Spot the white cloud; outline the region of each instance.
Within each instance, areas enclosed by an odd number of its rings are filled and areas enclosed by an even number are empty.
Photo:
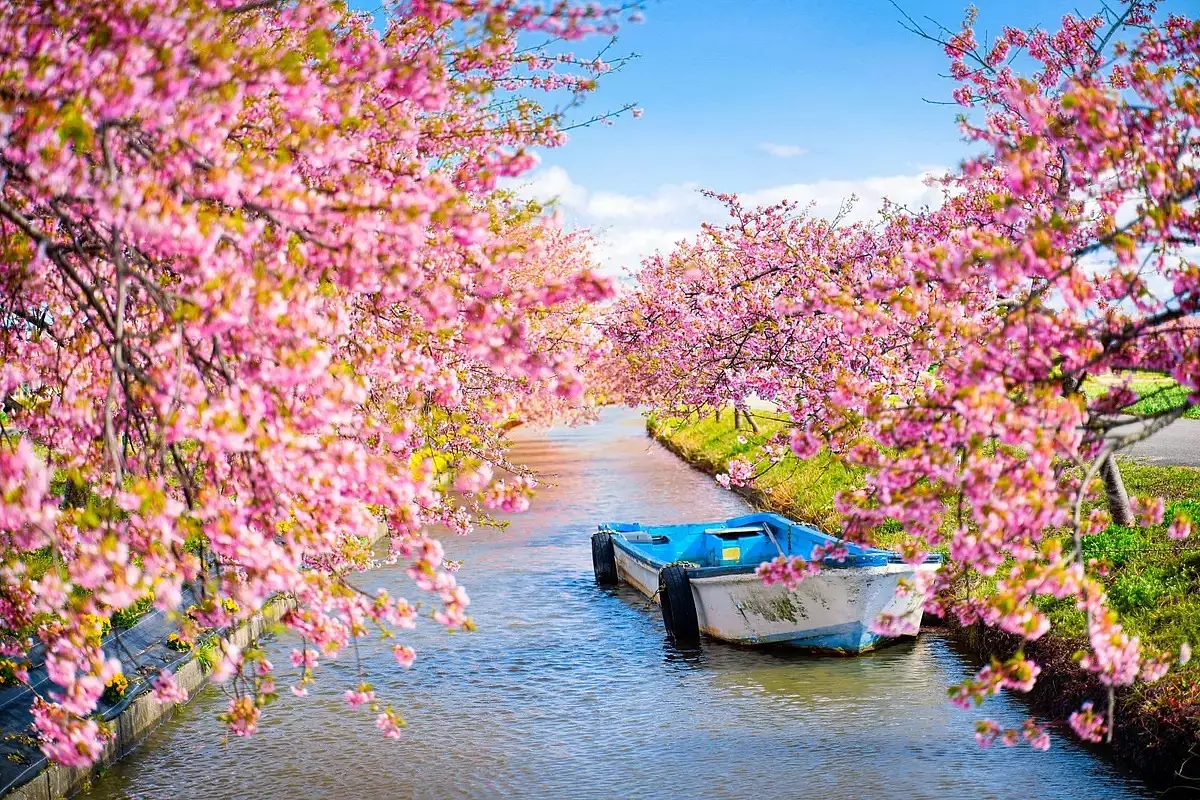
[[[538,169],[526,179],[511,186],[520,196],[545,203],[557,199],[565,208],[576,208],[585,201],[587,193],[585,189],[572,181],[566,170],[558,166],[551,166],[544,169]]]
[[[663,185],[650,196],[642,196],[610,192],[597,192],[589,197],[584,210],[591,217],[602,220],[615,219],[658,219],[675,217],[688,211],[700,211],[710,203],[700,192],[699,184],[692,183]]]
[[[758,149],[775,158],[791,158],[798,157],[807,153],[806,149],[797,145],[789,144],[783,144],[771,142],[763,142],[758,145]]]
[[[520,195],[544,201],[557,198],[569,225],[590,228],[597,239],[596,255],[605,272],[619,276],[625,269],[636,270],[643,259],[657,252],[669,252],[676,241],[696,235],[703,221],[722,223],[726,216],[720,203],[702,195],[696,183],[666,184],[647,194],[590,191],[573,181],[565,169],[554,166],[537,170],[515,188]],[[811,206],[813,215],[831,217],[836,214],[844,201],[856,196],[857,200],[847,220],[867,221],[880,210],[884,198],[912,209],[940,204],[941,188],[926,185],[927,178],[942,171],[932,168],[908,174],[852,180],[828,180],[775,186],[739,193],[743,205],[750,207],[788,200]]]
[[[843,202],[855,198],[853,209],[847,216],[848,221],[867,221],[879,211],[885,199],[914,211],[926,206],[935,207],[941,203],[942,187],[926,185],[927,179],[943,172],[935,169],[918,173],[853,180],[825,180],[809,183],[799,183],[777,186],[745,193],[740,198],[746,206],[774,204],[785,200],[797,202],[803,206],[812,203],[812,213],[818,216],[831,217],[837,214]]]
[[[627,270],[636,272],[642,261],[656,253],[669,253],[673,248],[675,243],[695,235],[698,227],[663,227],[609,228],[594,231],[596,242],[595,253],[601,266],[608,275],[623,275]]]

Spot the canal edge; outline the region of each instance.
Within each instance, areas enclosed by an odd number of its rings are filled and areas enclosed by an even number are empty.
[[[114,726],[114,737],[107,742],[101,755],[90,768],[65,767],[55,764],[46,765],[30,779],[3,795],[3,800],[55,800],[72,797],[87,786],[105,770],[137,750],[157,727],[171,718],[181,709],[191,703],[210,678],[194,651],[175,664],[175,679],[178,686],[188,692],[188,699],[182,703],[162,703],[153,698],[151,692],[143,690],[126,708],[110,721]],[[259,613],[230,633],[213,639],[244,648],[263,634],[267,626],[278,621],[292,604],[286,597],[277,597],[270,600]],[[387,535],[387,525],[381,521],[370,544],[375,545]]]

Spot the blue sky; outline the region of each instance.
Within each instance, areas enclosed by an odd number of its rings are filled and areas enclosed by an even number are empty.
[[[783,182],[857,178],[901,173],[957,159],[965,152],[954,123],[957,107],[925,103],[925,99],[947,101],[954,83],[938,77],[948,70],[941,48],[902,29],[900,13],[886,0],[650,0],[643,23],[624,28],[614,51],[640,54],[620,72],[607,76],[586,107],[589,112],[636,102],[646,110],[642,118],[576,132],[567,148],[546,154],[544,164],[562,166],[578,181],[594,190],[648,192],[665,183],[695,181],[711,187],[747,190]],[[1068,2],[1012,2],[981,0],[980,26],[997,31],[1002,24],[1054,23],[1073,5]],[[915,19],[927,15],[954,28],[963,16],[965,0],[906,0],[900,4]],[[804,150],[802,154],[782,159],[761,149],[764,142]]]
[[[949,65],[940,47],[903,29],[900,12],[886,0],[648,0],[644,22],[622,29],[614,53],[637,53],[640,57],[605,78],[577,116],[586,116],[635,102],[645,115],[575,131],[566,147],[542,153],[542,164],[524,183],[526,193],[545,199],[557,196],[568,223],[593,228],[601,242],[600,257],[614,271],[674,242],[721,212],[696,194],[699,187],[742,193],[753,201],[772,202],[784,198],[815,202],[817,212],[832,213],[843,196],[858,195],[861,215],[872,214],[883,196],[915,206],[933,200],[935,194],[923,185],[924,173],[954,166],[968,151],[954,121],[960,107],[925,102],[949,100],[954,83],[944,77]],[[1056,27],[1064,12],[1095,11],[1086,3],[1051,0],[978,0],[980,31],[999,31],[1002,25]],[[926,16],[957,29],[967,0],[900,0],[901,8],[924,25]]]
[[[612,54],[636,53],[640,57],[601,79],[600,88],[574,116],[581,119],[635,102],[645,115],[574,131],[565,147],[542,152],[539,168],[517,183],[525,194],[546,200],[557,198],[567,224],[591,228],[599,240],[598,257],[614,273],[694,232],[701,221],[719,219],[722,211],[697,193],[699,188],[736,192],[752,203],[787,199],[814,203],[816,213],[834,213],[843,197],[858,196],[858,216],[871,216],[883,197],[915,207],[935,200],[937,194],[923,184],[927,174],[955,166],[968,152],[954,121],[960,107],[925,102],[949,100],[954,83],[944,78],[949,62],[940,47],[903,29],[900,12],[887,0],[646,0],[645,22],[624,27]],[[1101,0],[977,0],[980,33],[998,32],[1003,25],[1056,29],[1065,12],[1095,13]],[[906,13],[925,24],[927,17],[956,30],[969,0],[897,0]],[[590,56],[602,41],[575,45],[576,53]],[[1183,10],[1189,0],[1166,0],[1165,10]],[[356,0],[358,8],[378,4],[378,0]]]

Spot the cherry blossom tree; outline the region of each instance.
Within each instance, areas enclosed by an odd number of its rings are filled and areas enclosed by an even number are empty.
[[[710,227],[666,257],[647,261],[635,293],[620,304],[610,324],[626,397],[665,408],[743,403],[751,393],[775,402],[791,417],[790,448],[804,458],[826,447],[844,461],[866,469],[866,486],[843,493],[838,502],[849,540],[871,542],[882,526],[902,525],[907,558],[920,561],[931,547],[946,546],[952,559],[928,585],[909,587],[926,593],[928,609],[1000,628],[1027,642],[1044,636],[1050,624],[1037,599],[1070,597],[1087,616],[1089,650],[1080,665],[1110,690],[1107,715],[1085,706],[1070,721],[1084,739],[1112,735],[1113,688],[1161,678],[1174,659],[1186,663],[1189,651],[1149,652],[1123,629],[1083,556],[1082,538],[1108,525],[1110,513],[1083,510],[1105,495],[1121,520],[1124,489],[1112,458],[1120,449],[1170,423],[1200,399],[1200,294],[1197,123],[1200,119],[1200,24],[1137,0],[1088,18],[1066,16],[1057,32],[1006,28],[993,42],[978,41],[972,11],[960,31],[912,29],[941,43],[950,58],[963,132],[980,152],[943,180],[947,197],[935,211],[888,208],[874,225],[847,225],[788,214],[785,206],[745,211],[729,197],[732,225]],[[1135,398],[1127,383],[1095,399],[1080,392],[1087,376],[1132,368],[1168,374],[1187,389],[1188,401],[1129,430],[1118,413]],[[995,662],[954,690],[954,701],[968,705],[1003,689],[1029,690],[1040,668],[1021,651],[1006,662]],[[979,740],[1049,746],[1044,730],[1034,722],[1008,732],[985,720]],[[763,565],[764,580],[802,580],[813,565],[798,559]],[[981,596],[961,590],[967,574],[995,581],[995,590]],[[724,480],[752,479],[755,470],[736,463]],[[1190,523],[1181,517],[1170,525],[1173,538],[1187,537]],[[1162,504],[1141,510],[1142,521],[1160,521]]]
[[[108,730],[89,714],[120,665],[99,646],[102,620],[145,599],[178,617],[183,640],[251,618],[273,596],[289,599],[283,622],[304,638],[286,678],[302,694],[318,663],[374,629],[390,633],[427,616],[449,628],[470,628],[465,591],[443,567],[441,545],[425,531],[438,522],[465,531],[480,511],[521,507],[531,481],[492,474],[505,461],[500,427],[516,413],[558,414],[582,403],[579,368],[595,340],[572,341],[559,324],[609,294],[609,283],[591,270],[585,245],[497,193],[497,181],[530,168],[532,147],[562,144],[564,117],[541,104],[590,92],[605,63],[529,42],[565,42],[612,30],[620,9],[498,0],[408,0],[391,4],[380,19],[316,0],[122,1],[14,0],[0,14],[0,389],[7,412],[1,458],[0,650],[17,660],[40,644],[54,688],[34,700],[35,724],[48,757],[78,767],[96,760]],[[284,673],[257,654],[225,647],[213,675],[233,687],[225,722],[234,734],[251,734]],[[346,577],[371,562],[366,540],[386,523],[392,557],[407,560],[416,585],[438,599],[430,613],[403,598],[358,590]],[[402,718],[361,685],[346,695],[351,705],[369,704],[385,734],[395,736]],[[184,696],[167,672],[154,681],[155,696],[172,703]],[[397,643],[396,660],[406,667],[416,654]],[[180,609],[185,584],[202,600]]]

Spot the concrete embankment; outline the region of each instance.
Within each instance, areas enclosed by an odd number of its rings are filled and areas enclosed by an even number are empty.
[[[153,729],[176,713],[180,705],[160,703],[150,695],[150,687],[160,668],[173,670],[177,684],[193,697],[207,684],[209,668],[198,655],[202,647],[183,653],[171,649],[166,638],[177,629],[162,612],[152,611],[118,634],[109,634],[102,643],[108,656],[120,659],[129,685],[123,697],[114,702],[102,702],[97,715],[113,726],[114,734],[97,763],[91,769],[71,768],[48,763],[30,735],[32,688],[43,694],[52,689],[39,651],[31,653],[30,686],[0,688],[0,723],[5,735],[0,745],[0,795],[7,800],[55,800],[70,796],[86,787],[97,773],[132,752]],[[271,624],[277,622],[289,606],[287,598],[278,597],[268,602],[260,613],[232,631],[220,633],[203,643],[203,648],[215,646],[218,639],[243,648],[258,639]],[[381,523],[371,544],[376,543],[386,536],[386,527]]]

